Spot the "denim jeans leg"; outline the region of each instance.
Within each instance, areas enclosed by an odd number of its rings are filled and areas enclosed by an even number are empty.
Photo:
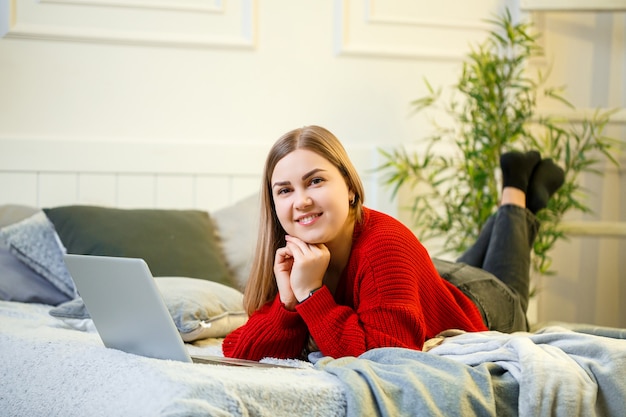
[[[458,288],[478,307],[484,323],[489,329],[507,333],[518,331],[528,331],[528,325],[525,313],[522,309],[519,297],[496,277],[482,269],[459,262],[450,262],[439,259],[433,259],[434,264],[442,278],[450,282]]]
[[[504,205],[499,208],[497,213],[489,218],[475,244],[464,253],[457,261],[488,271],[497,277],[519,296],[522,307],[526,312],[528,304],[530,261],[530,253],[539,225],[537,219],[529,210],[513,205]]]
[[[488,220],[475,244],[457,260],[456,264],[435,261],[435,263],[442,277],[458,287],[479,307],[485,323],[491,330],[508,332],[528,329],[526,314],[528,303],[530,279],[530,252],[538,230],[539,224],[536,218],[529,210],[513,205],[504,205],[499,208],[497,213]]]
[[[538,220],[529,210],[515,205],[503,205],[498,210],[495,216],[490,242],[481,268],[494,275],[511,289],[519,297],[523,312],[527,311],[528,305],[530,278],[530,254],[539,226]]]
[[[482,268],[487,251],[489,247],[492,232],[495,219],[495,215],[491,215],[481,230],[476,242],[467,250],[463,254],[457,261],[477,268]]]

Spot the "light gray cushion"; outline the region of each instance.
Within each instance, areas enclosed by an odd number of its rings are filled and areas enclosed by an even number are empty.
[[[0,228],[16,223],[27,218],[42,210],[31,206],[12,204],[0,205]]]
[[[185,277],[155,277],[156,283],[184,341],[188,342],[208,338],[221,338],[242,325],[248,320],[242,304],[243,294],[235,289],[215,282]],[[50,314],[64,320],[69,324],[77,323],[76,327],[87,327],[80,321],[90,318],[82,299],[78,297],[51,310]]]
[[[225,257],[239,289],[244,289],[249,276],[250,268],[254,253],[258,230],[259,206],[260,202],[258,194],[254,194],[241,200],[230,206],[224,208],[213,213],[212,217],[217,227]]]

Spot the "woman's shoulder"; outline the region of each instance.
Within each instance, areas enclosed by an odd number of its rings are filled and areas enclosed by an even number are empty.
[[[383,240],[390,245],[395,241],[406,244],[413,241],[419,244],[418,240],[411,230],[405,225],[397,219],[390,215],[376,210],[364,207],[364,214],[362,223],[357,226],[357,237],[368,240]]]
[[[386,213],[365,207],[363,209],[364,213],[362,227],[362,231],[373,232],[384,232],[389,229],[406,233],[412,233],[409,228],[396,218]]]
[[[395,272],[402,271],[401,276],[416,278],[419,274],[415,271],[422,270],[426,264],[431,262],[427,251],[410,229],[390,215],[368,208],[364,213],[363,220],[359,227],[362,228],[354,235],[350,261],[363,267],[367,266],[373,274],[372,277],[389,276],[389,268],[395,268]],[[380,276],[381,271],[386,271]]]

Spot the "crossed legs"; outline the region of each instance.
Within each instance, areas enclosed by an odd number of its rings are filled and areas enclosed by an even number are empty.
[[[503,184],[501,204],[495,215],[489,218],[474,245],[467,250],[457,261],[479,268],[491,273],[510,288],[519,298],[522,308],[526,313],[528,305],[530,278],[530,253],[538,230],[539,224],[535,216],[538,211],[546,207],[549,199],[564,182],[564,172],[550,159],[541,159],[540,154],[534,150],[526,153],[512,152],[502,154],[501,161]]]

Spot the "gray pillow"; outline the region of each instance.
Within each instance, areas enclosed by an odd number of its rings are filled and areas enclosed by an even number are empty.
[[[0,300],[55,305],[68,301],[70,298],[57,289],[51,282],[41,275],[36,272],[14,256],[4,242],[0,242]]]
[[[4,241],[9,248],[9,252],[30,268],[49,281],[58,291],[69,299],[75,297],[76,293],[73,281],[64,263],[63,256],[65,250],[56,233],[53,226],[42,211],[37,211],[34,215],[14,224],[0,229],[0,239]]]
[[[34,207],[21,205],[1,205],[0,210],[0,300],[57,305],[72,298],[67,294],[60,290],[43,274],[37,272],[37,268],[28,265],[36,265],[29,260],[27,246],[34,247],[38,245],[29,245],[28,241],[31,239],[39,245],[44,238],[54,235],[54,230],[43,214],[41,210]],[[62,253],[57,241],[53,241],[51,248]],[[26,230],[30,232],[21,233]]]
[[[182,337],[185,342],[209,338],[221,338],[245,323],[248,318],[243,308],[243,294],[235,289],[215,282],[185,277],[156,277],[155,281]],[[64,320],[69,324],[82,329],[85,323],[73,322],[89,319],[89,314],[81,298],[78,297],[50,310],[51,315]]]

